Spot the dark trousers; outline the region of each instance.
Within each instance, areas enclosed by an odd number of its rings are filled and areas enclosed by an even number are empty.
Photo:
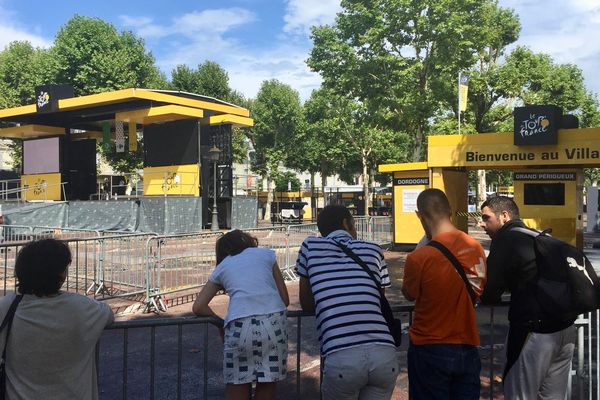
[[[411,399],[416,400],[425,399],[429,400],[448,399],[480,399],[480,377],[481,363],[477,346],[450,344],[415,345],[410,343],[408,351],[408,362],[409,394]]]

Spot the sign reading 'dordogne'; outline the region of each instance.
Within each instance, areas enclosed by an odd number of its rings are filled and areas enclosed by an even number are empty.
[[[517,107],[514,110],[514,145],[538,145],[557,144],[558,138],[558,130],[562,115],[562,109],[553,105],[535,105],[537,106]]]
[[[410,177],[406,178],[394,178],[393,182],[395,186],[419,185],[429,185],[429,178],[427,177]]]

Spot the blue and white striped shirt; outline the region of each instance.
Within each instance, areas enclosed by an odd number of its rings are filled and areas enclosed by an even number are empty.
[[[394,346],[394,342],[381,311],[378,288],[364,269],[350,258],[335,242],[339,242],[349,248],[370,267],[382,287],[390,287],[390,281],[387,268],[381,247],[374,243],[353,239],[345,230],[336,230],[326,237],[310,237],[305,240],[300,248],[296,265],[296,271],[299,275],[308,279],[315,300],[317,328],[321,345],[321,354],[324,356],[335,351],[360,345],[377,343]]]

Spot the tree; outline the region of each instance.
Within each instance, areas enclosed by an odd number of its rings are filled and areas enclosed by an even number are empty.
[[[232,91],[229,85],[229,79],[228,74],[218,63],[211,61],[206,61],[200,64],[196,70],[191,69],[185,65],[178,65],[172,72],[171,86],[175,90],[185,91],[215,98],[222,100],[229,101]]]
[[[59,83],[65,83],[73,85],[75,93],[78,96],[121,89],[129,87],[155,88],[159,89],[167,87],[166,79],[156,66],[153,55],[145,49],[144,41],[130,32],[119,33],[113,25],[99,19],[76,15],[63,26],[58,32],[53,46],[50,51],[54,70],[54,82]]]
[[[335,109],[335,98],[333,93],[322,88],[312,92],[310,97],[305,103],[303,109],[306,122],[306,126],[302,150],[297,152],[295,156],[288,165],[292,168],[302,171],[308,171],[311,175],[311,190],[314,195],[314,177],[317,172],[321,175],[321,193],[324,193],[324,188],[328,177],[336,172],[342,171],[351,152],[343,138],[338,121],[339,112]],[[313,209],[317,204],[312,204]]]
[[[288,172],[278,173],[275,179],[275,190],[278,192],[287,192],[290,188],[292,192],[296,192],[300,191],[301,187],[301,182],[294,172],[286,171]]]
[[[288,85],[275,80],[263,81],[252,107],[252,111],[255,122],[253,129],[247,132],[257,155],[253,162],[252,169],[266,178],[269,184],[276,175],[280,164],[286,164],[293,160],[303,142],[304,128],[304,117],[298,92],[293,89]],[[270,204],[272,200],[272,195],[269,185],[267,207],[267,213],[270,208]]]
[[[373,123],[373,119],[364,106],[358,102],[350,100],[322,87],[320,91],[315,91],[305,105],[305,110],[308,124],[303,144],[305,159],[301,159],[314,169],[319,168],[323,178],[332,173],[337,172],[344,179],[349,180],[358,173],[362,178],[364,197],[366,201],[365,213],[367,212],[370,200],[369,187],[372,186],[374,171],[379,163],[394,162],[405,159],[408,140],[407,136],[395,132]]]
[[[472,102],[473,120],[474,130],[479,133],[487,132],[491,130],[496,131],[499,126],[493,126],[503,121],[494,120],[490,123],[486,118],[493,114],[489,112],[506,93],[505,88],[498,83],[498,76],[499,62],[504,55],[506,48],[517,40],[520,32],[520,23],[518,17],[513,10],[499,7],[496,3],[486,3],[482,15],[483,19],[480,24],[482,31],[482,40],[479,45],[476,64],[470,70],[469,98]],[[487,198],[486,170],[477,170],[477,178],[476,192],[478,205],[482,204]]]
[[[0,108],[6,108],[33,103],[35,96],[35,87],[45,82],[49,75],[47,58],[47,51],[39,48],[35,48],[28,42],[20,42],[16,41],[9,44],[0,54]],[[10,149],[14,168],[18,168],[21,164],[21,146],[20,142],[9,140],[7,144]]]
[[[2,88],[0,95],[0,107],[5,108],[34,103],[35,95],[35,87],[44,83],[49,77],[47,58],[47,51],[39,48],[35,48],[28,42],[22,42],[16,41],[9,44],[4,51],[0,52],[0,84]]]
[[[374,116],[378,116],[377,125],[394,131],[411,133],[410,159],[417,162],[423,156],[425,136],[429,125],[429,121],[441,107],[441,103],[455,97],[455,83],[458,72],[471,66],[482,35],[479,22],[484,11],[484,5],[491,1],[465,0],[342,0],[343,11],[337,15],[335,26],[323,26],[312,29],[314,47],[307,62],[310,67],[322,75],[325,86],[351,99],[356,99]]]
[[[119,33],[113,25],[99,19],[76,15],[60,29],[50,50],[50,68],[53,74],[50,81],[56,83],[64,83],[73,85],[76,96],[111,91],[131,87],[162,89],[168,88],[166,79],[156,66],[153,55],[145,49],[144,41],[130,32]],[[99,146],[99,150],[117,172],[131,173],[143,167],[143,152],[141,145],[136,152],[117,153],[114,146],[107,147]]]

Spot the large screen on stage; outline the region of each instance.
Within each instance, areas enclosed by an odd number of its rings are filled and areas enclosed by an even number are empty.
[[[144,167],[153,167],[177,165],[198,164],[198,120],[182,120],[160,124],[151,124],[144,127]]]
[[[53,173],[60,172],[60,138],[56,137],[52,138],[48,138],[31,140],[27,140],[23,142],[23,175],[34,174]]]

